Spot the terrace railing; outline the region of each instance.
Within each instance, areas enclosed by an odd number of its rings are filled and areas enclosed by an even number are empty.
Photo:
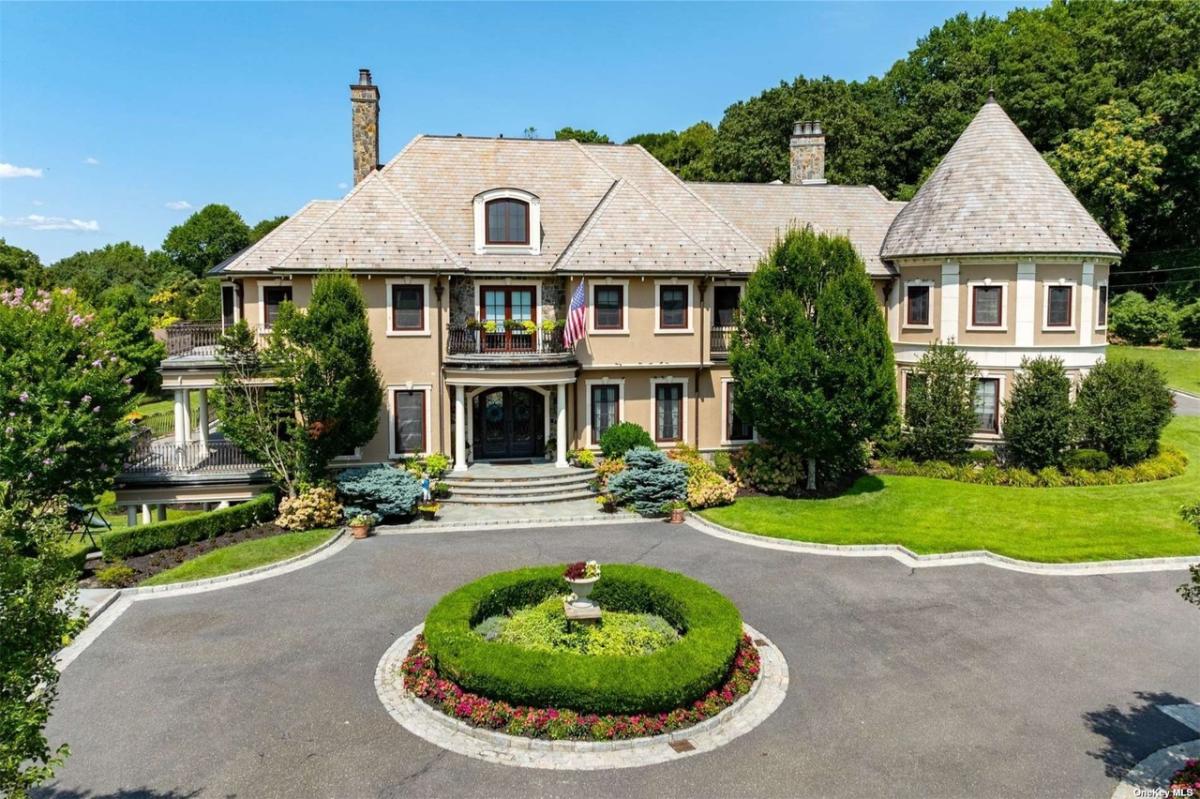
[[[207,443],[195,441],[180,445],[171,440],[156,439],[143,436],[136,439],[122,471],[128,475],[166,474],[171,475],[229,473],[243,474],[261,469],[261,465],[232,443],[224,440],[211,440]]]
[[[449,355],[483,355],[494,354],[500,356],[519,354],[567,354],[570,350],[565,346],[563,329],[544,330],[540,328],[531,332],[520,330],[489,332],[482,328],[458,327],[450,326],[446,350]]]
[[[723,360],[727,359],[731,346],[732,339],[737,333],[737,327],[712,327],[710,337],[710,352],[714,360]]]
[[[223,331],[220,323],[207,323],[179,322],[167,328],[167,351],[168,357],[202,354],[206,355],[215,353]]]

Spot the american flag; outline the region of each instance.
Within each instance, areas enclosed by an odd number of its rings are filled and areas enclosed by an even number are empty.
[[[564,338],[564,343],[568,348],[572,347],[586,336],[586,309],[584,279],[581,279],[579,284],[572,296],[568,312]]]

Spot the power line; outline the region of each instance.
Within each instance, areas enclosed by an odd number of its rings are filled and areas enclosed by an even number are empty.
[[[1200,262],[1195,265],[1180,267],[1172,267],[1160,269],[1126,270],[1114,269],[1110,271],[1110,275],[1114,276],[1119,275],[1153,274],[1169,272],[1195,270],[1200,271]]]

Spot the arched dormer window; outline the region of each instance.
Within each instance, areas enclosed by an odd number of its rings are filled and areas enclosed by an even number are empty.
[[[474,198],[475,250],[477,254],[502,253],[540,254],[540,200],[535,194],[512,188],[498,188],[480,193]]]

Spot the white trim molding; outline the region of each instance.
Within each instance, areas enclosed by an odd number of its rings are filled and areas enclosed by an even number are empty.
[[[959,345],[980,369],[1018,369],[1023,358],[1049,357],[1061,358],[1067,370],[1089,369],[1105,357],[1105,344],[1097,343],[1087,347],[1056,345],[1021,347],[998,345]],[[897,342],[893,346],[896,363],[901,367],[914,365],[928,349],[929,343]]]
[[[584,380],[585,390],[585,422],[582,431],[584,444],[586,448],[598,451],[600,446],[592,441],[592,386],[607,385],[616,385],[618,389],[618,422],[627,421],[625,413],[625,402],[626,394],[624,378],[616,378],[605,377],[594,379]]]
[[[533,193],[516,188],[502,187],[488,190],[476,195],[473,199],[474,237],[474,251],[476,255],[491,254],[516,254],[539,255],[541,239],[540,212],[540,198]],[[527,203],[529,216],[528,220],[529,236],[529,244],[486,244],[486,203],[498,199],[514,199]]]
[[[399,459],[419,455],[429,455],[436,451],[430,447],[433,439],[432,396],[433,388],[431,384],[410,382],[402,384],[392,384],[387,386],[388,415],[387,419],[388,431],[389,459]],[[396,391],[423,391],[426,395],[424,403],[425,430],[424,437],[424,450],[420,453],[399,453],[395,436],[395,395]]]
[[[433,308],[431,304],[431,287],[429,278],[416,277],[393,278],[385,280],[385,337],[428,337],[432,335],[432,331],[430,321]],[[405,330],[394,330],[394,322],[393,287],[417,285],[422,287],[424,304],[422,317],[423,323],[421,329]]]
[[[998,280],[988,277],[983,279],[971,280],[966,283],[967,291],[967,316],[965,330],[973,332],[997,332],[1002,333],[1008,331],[1009,295],[1007,280]],[[974,313],[974,291],[976,287],[999,287],[1001,291],[1000,325],[973,325]],[[1032,303],[1030,303],[1030,314],[1032,314]]]
[[[1066,278],[1060,278],[1053,282],[1044,282],[1043,287],[1042,298],[1041,333],[1075,333],[1077,328],[1076,322],[1080,296],[1078,284],[1073,280]],[[1070,288],[1070,324],[1066,326],[1049,326],[1050,295],[1051,288]],[[1090,344],[1090,337],[1088,342],[1080,341],[1081,346]]]
[[[606,277],[601,279],[585,280],[585,303],[588,334],[601,336],[608,335],[629,335],[629,295],[630,291],[628,279],[618,279]],[[618,329],[597,329],[595,325],[594,304],[594,291],[597,286],[620,286],[622,290],[622,327]],[[568,304],[570,297],[568,292]]]
[[[291,279],[278,278],[273,280],[261,280],[257,282],[258,308],[258,322],[260,331],[267,331],[271,329],[266,323],[266,313],[265,294],[264,289],[267,287],[288,287],[292,289],[292,302],[295,303],[295,290]]]
[[[682,386],[681,401],[681,437],[675,442],[690,443],[688,425],[689,381],[688,377],[665,377],[655,378],[651,377],[650,382],[650,417],[649,431],[652,439],[657,444],[670,442],[666,440],[660,440],[657,436],[657,408],[656,389],[659,384],[678,384]]]
[[[941,291],[942,309],[940,321],[940,328],[941,338],[946,341],[953,341],[958,337],[959,329],[959,299],[960,267],[958,261],[949,260],[943,263],[941,270]]]
[[[1095,300],[1092,304],[1090,311],[1094,326],[1094,330],[1099,331],[1106,331],[1108,326],[1108,307],[1111,303],[1112,299],[1108,280],[1104,279],[1096,284]],[[1105,313],[1103,317],[1100,314],[1099,296],[1101,287],[1104,289],[1105,299]]]
[[[695,293],[693,285],[694,281],[688,278],[664,279],[656,279],[654,283],[654,334],[659,335],[688,335],[693,334],[695,309],[694,302]],[[687,290],[685,305],[685,314],[687,325],[683,328],[665,328],[661,326],[661,290],[662,286],[685,286]]]
[[[1037,267],[1036,263],[1030,260],[1017,262],[1017,277],[1014,315],[1016,327],[1015,334],[1015,342],[1017,346],[1030,346],[1034,344],[1035,318],[1036,281]],[[1002,314],[1006,317],[1002,320],[1006,326],[1008,309],[1005,303],[1007,291],[1002,293]],[[998,328],[984,327],[983,329],[994,330]],[[973,291],[969,301],[973,302]]]
[[[901,306],[898,314],[901,330],[931,331],[935,328],[933,322],[936,311],[936,281],[928,279],[909,279],[903,281],[904,288]],[[928,288],[928,324],[916,324],[908,322],[909,296],[909,288],[915,286]]]
[[[720,442],[723,447],[736,448],[759,440],[757,430],[752,427],[752,435],[750,439],[733,440],[728,438],[730,413],[728,401],[729,395],[729,387],[737,382],[733,377],[722,377],[720,381],[721,401],[721,433]]]

